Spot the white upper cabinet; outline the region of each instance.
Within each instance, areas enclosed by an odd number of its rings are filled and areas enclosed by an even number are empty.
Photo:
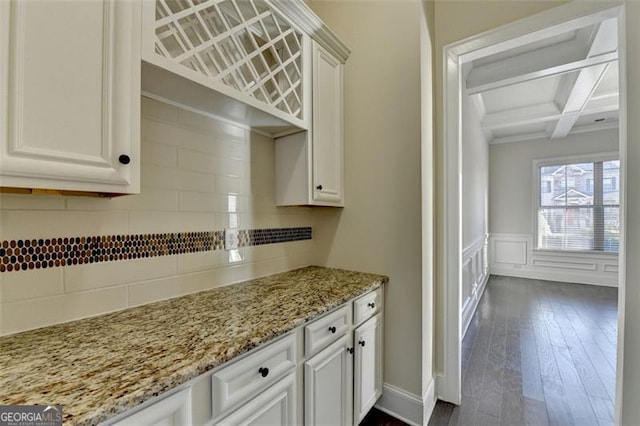
[[[319,45],[314,44],[313,51],[313,120],[312,129],[313,151],[313,201],[320,203],[329,203],[333,205],[342,205],[343,199],[343,80],[343,64]]]
[[[140,2],[105,0],[99,1],[23,1],[0,2],[0,187],[110,193],[137,193],[139,189],[140,76]]]
[[[312,121],[310,130],[283,137],[276,140],[276,204],[281,206],[296,205],[344,206],[343,165],[343,63],[326,49],[314,41],[312,59],[313,79],[312,104]]]

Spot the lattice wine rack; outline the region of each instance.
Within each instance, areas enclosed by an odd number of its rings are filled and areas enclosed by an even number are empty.
[[[155,0],[155,34],[154,47],[157,54],[274,107],[299,119],[303,119],[302,103],[302,33],[294,28],[264,0]]]

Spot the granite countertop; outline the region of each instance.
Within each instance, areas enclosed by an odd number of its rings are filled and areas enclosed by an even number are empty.
[[[388,278],[384,276],[312,266],[245,282],[82,320],[38,329],[0,338],[0,405],[19,404],[63,404],[64,424],[85,425],[100,423],[196,377],[338,306],[387,282]]]

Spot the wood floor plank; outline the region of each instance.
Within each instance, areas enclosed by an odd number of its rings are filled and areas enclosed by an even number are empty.
[[[613,425],[615,388],[617,321],[617,289],[507,277],[491,276],[463,343],[462,404],[445,409],[435,425],[531,425],[540,426],[553,425],[572,426]]]
[[[550,379],[547,377],[543,377],[543,386],[546,406],[550,425],[555,426],[573,426],[574,422],[567,402],[565,398],[564,391],[562,384]]]

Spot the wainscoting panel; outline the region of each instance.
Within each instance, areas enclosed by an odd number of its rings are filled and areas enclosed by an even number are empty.
[[[618,254],[602,253],[559,252],[538,251],[533,249],[533,235],[525,234],[491,234],[490,241],[490,266],[492,274],[499,275],[567,282],[608,286],[618,286]]]
[[[488,241],[488,234],[463,250],[462,256],[462,292],[461,296],[462,304],[462,323],[463,337],[469,325],[483,292],[489,276],[489,265],[487,261]]]

